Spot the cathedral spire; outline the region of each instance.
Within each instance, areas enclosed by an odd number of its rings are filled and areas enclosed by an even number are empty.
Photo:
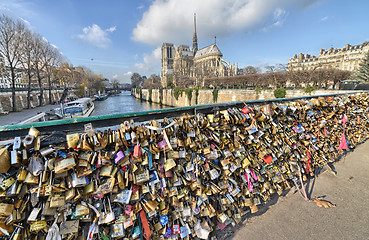
[[[197,38],[196,25],[196,13],[194,13],[194,27],[193,42],[193,50],[194,54],[197,52],[198,48]]]

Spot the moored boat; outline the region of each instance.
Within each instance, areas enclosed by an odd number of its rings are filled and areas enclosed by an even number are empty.
[[[100,95],[101,94],[97,95],[94,96],[96,101],[102,101],[107,99],[108,97],[108,95],[106,94],[102,94]]]
[[[94,109],[94,104],[91,98],[81,98],[74,101],[63,104],[61,108],[59,108],[55,109],[55,113],[58,117],[63,118],[70,118],[87,117],[91,115]]]

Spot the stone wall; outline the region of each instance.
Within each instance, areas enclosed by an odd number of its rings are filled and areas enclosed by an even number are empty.
[[[10,92],[1,92],[0,95],[0,114],[5,114],[12,111],[12,93]],[[16,111],[20,111],[27,108],[27,91],[16,91]],[[38,101],[39,91],[32,91],[31,94],[32,99],[31,104],[31,108],[37,107],[38,105]],[[52,101],[59,101],[59,100],[63,93],[63,90],[52,90]],[[44,104],[48,104],[49,96],[49,92],[48,90],[44,90],[43,94]]]
[[[150,89],[132,89],[132,95],[137,98],[140,99],[169,106],[178,107],[207,104],[216,103],[230,102],[235,101],[244,101],[262,99],[274,99],[274,90],[262,90],[259,94],[255,90],[233,89],[226,89],[218,90],[218,93],[210,89],[202,89],[198,90],[198,96],[196,102],[196,91],[193,89],[191,101],[190,100],[184,91],[176,100],[173,93],[174,89],[152,89],[150,94]],[[336,94],[341,93],[351,92],[353,91],[341,90],[317,90],[311,93],[311,95]],[[287,98],[305,96],[311,96],[302,90],[287,90],[286,97]]]

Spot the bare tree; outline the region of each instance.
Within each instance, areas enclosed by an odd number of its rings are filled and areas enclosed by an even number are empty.
[[[42,61],[44,63],[45,73],[47,78],[49,95],[49,104],[53,103],[52,102],[51,91],[52,88],[51,83],[51,79],[53,71],[53,69],[59,65],[61,61],[61,57],[59,51],[54,47],[47,43],[47,44],[44,45],[43,50],[41,53]]]
[[[65,62],[62,62],[58,68],[53,69],[53,75],[54,77],[59,83],[60,84],[65,87],[68,87],[67,84],[72,78],[72,66],[69,65],[69,63],[64,61]]]
[[[261,72],[260,68],[252,66],[248,66],[246,67],[242,69],[241,68],[241,73],[240,75],[254,74],[259,73]]]
[[[113,80],[112,84],[113,88],[119,88],[120,82],[116,79],[114,80]]]
[[[34,52],[35,48],[34,47],[35,43],[35,39],[34,35],[31,31],[27,29],[24,34],[23,38],[24,44],[23,43],[22,48],[21,63],[23,68],[26,72],[28,84],[27,82],[27,108],[29,109],[31,106],[31,88],[32,78],[34,74]]]
[[[285,72],[287,69],[287,64],[283,64],[279,63],[279,65],[278,63],[276,67],[278,72]]]
[[[161,81],[160,76],[156,75],[157,74],[153,74],[149,77],[151,78],[146,79],[143,84],[143,88],[160,88],[161,86]]]
[[[45,77],[41,75],[44,68],[45,64],[42,60],[43,60],[42,57],[45,46],[45,41],[40,35],[36,34],[35,33],[34,56],[34,60],[33,58],[35,71],[40,93],[38,97],[40,107],[43,103],[43,88],[42,79]]]
[[[22,47],[23,43],[23,38],[25,27],[23,23],[19,21],[16,21],[5,15],[0,15],[0,52],[3,57],[5,61],[5,67],[9,69],[11,78],[12,92],[12,110],[16,112],[16,98],[15,94],[16,74],[17,68],[20,64]]]

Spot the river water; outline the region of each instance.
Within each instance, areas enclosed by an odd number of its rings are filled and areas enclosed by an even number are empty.
[[[113,95],[109,97],[103,101],[94,101],[95,109],[91,115],[92,116],[108,115],[113,114],[123,113],[136,112],[147,111],[165,108],[169,108],[166,106],[162,106],[158,104],[145,102],[146,101],[141,101],[137,99],[130,95],[132,93],[129,91],[123,91],[117,95]]]
[[[167,106],[160,106],[159,104],[149,103],[137,99],[130,95],[130,91],[122,91],[120,94],[108,97],[105,101],[94,101],[95,108],[91,116],[96,116],[123,113],[135,112],[155,110],[157,109],[168,108]],[[6,125],[17,124],[36,115],[41,112],[52,112],[53,108],[54,109],[60,106],[58,105],[44,105],[46,106],[39,107],[32,109],[26,109],[19,112],[12,112],[7,115],[0,116],[0,126]]]

